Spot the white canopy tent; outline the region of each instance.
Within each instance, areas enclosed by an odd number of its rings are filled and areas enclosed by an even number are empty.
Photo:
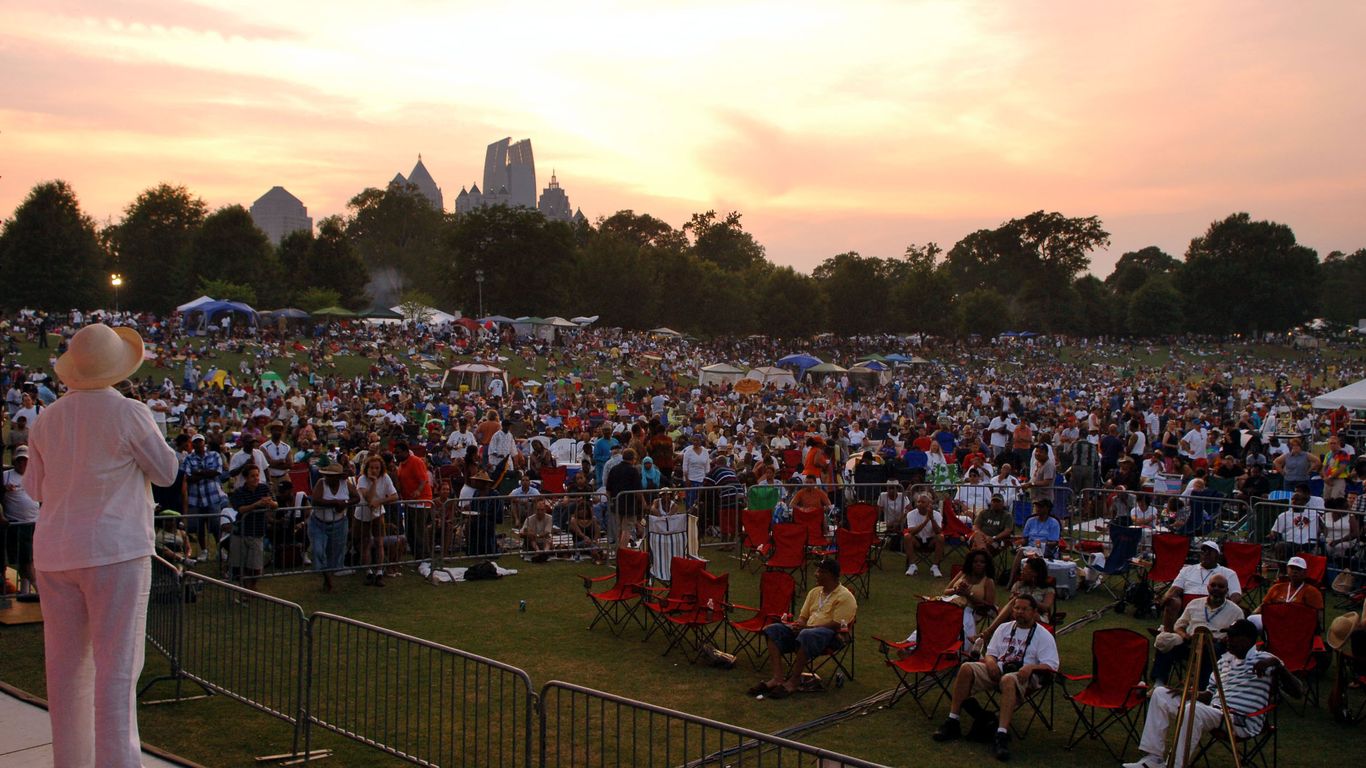
[[[185,313],[205,304],[214,302],[214,299],[206,295],[201,295],[200,297],[177,307],[176,312]]]
[[[1366,409],[1366,378],[1344,387],[1324,394],[1314,398],[1312,404],[1315,409],[1328,410],[1345,407],[1351,410],[1361,410]]]
[[[772,384],[779,388],[785,388],[797,385],[796,379],[790,371],[785,369],[771,366],[761,366],[750,370],[744,377],[756,380],[765,386]]]
[[[424,322],[430,325],[438,325],[454,323],[459,318],[457,315],[442,311],[432,307],[423,306],[420,310],[420,314],[424,318]],[[403,305],[396,305],[388,309],[401,315],[405,314]]]
[[[699,373],[699,385],[704,386],[732,384],[744,377],[745,371],[735,366],[724,363],[718,363],[702,367]]]
[[[481,392],[487,389],[489,381],[494,378],[502,379],[504,392],[508,392],[508,378],[505,371],[497,367],[485,364],[472,362],[456,365],[447,370],[443,377],[441,384],[441,390],[458,389],[463,386],[468,388],[468,391]]]

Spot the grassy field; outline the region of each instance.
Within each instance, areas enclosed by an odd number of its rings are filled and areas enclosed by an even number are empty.
[[[662,637],[643,643],[637,630],[617,639],[602,628],[585,631],[593,613],[577,576],[607,573],[601,566],[563,562],[537,565],[506,557],[503,565],[520,569],[519,574],[494,582],[432,586],[409,572],[382,589],[363,587],[359,576],[343,578],[338,592],[324,595],[313,577],[286,577],[262,581],[265,592],[300,604],[307,613],[322,611],[348,616],[506,662],[526,670],[537,687],[555,678],[767,732],[777,731],[845,707],[893,685],[894,677],[884,666],[871,636],[902,638],[912,629],[915,597],[937,590],[944,582],[903,575],[895,557],[887,555],[886,570],[874,573],[871,599],[861,601],[855,679],[841,689],[800,695],[781,701],[748,699],[743,691],[761,677],[745,666],[729,671],[689,665],[678,652],[662,658]],[[291,728],[221,696],[205,700],[143,707],[140,716],[145,740],[211,766],[250,766],[255,756],[289,751]],[[905,700],[892,710],[880,709],[829,728],[800,735],[797,739],[893,766],[932,763],[947,766],[977,765],[985,756],[984,748],[976,744],[937,745],[928,738],[935,726]],[[1112,762],[1098,744],[1082,744],[1072,754],[1061,752],[1074,720],[1069,705],[1059,697],[1055,733],[1035,728],[1026,743],[1016,745],[1016,762],[1025,765],[1055,765],[1062,754],[1082,765],[1104,765]],[[0,629],[0,641],[6,649],[0,679],[41,696],[44,692],[40,627]],[[1290,768],[1322,764],[1302,746],[1348,734],[1312,708],[1305,716],[1287,711],[1281,718],[1281,761]],[[1111,613],[1060,640],[1065,671],[1090,672],[1090,632],[1105,626],[1143,626],[1131,617]],[[318,736],[315,743],[338,750],[332,765],[383,766],[398,763],[372,749],[331,736]],[[757,599],[757,576],[742,572],[731,553],[710,551],[710,571],[732,573],[732,599],[749,603]],[[1072,620],[1106,603],[1102,597],[1091,593],[1062,604]],[[145,681],[164,671],[164,661],[151,651]],[[153,698],[169,695],[170,686],[163,684]]]

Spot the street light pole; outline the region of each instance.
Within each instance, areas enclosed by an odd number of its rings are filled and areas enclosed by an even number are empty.
[[[110,281],[115,293],[116,307],[116,315],[120,312],[119,294],[123,279],[120,273],[114,273],[110,275]]]
[[[478,289],[479,319],[482,320],[484,316],[484,309],[482,301],[482,285],[485,278],[483,269],[477,269],[475,277]]]

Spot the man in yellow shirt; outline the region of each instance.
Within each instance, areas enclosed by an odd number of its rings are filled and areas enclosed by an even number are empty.
[[[772,678],[749,689],[750,696],[766,695],[772,698],[784,698],[796,690],[808,660],[828,650],[842,647],[847,636],[848,627],[855,621],[857,605],[854,595],[840,583],[840,571],[837,561],[826,559],[818,565],[816,573],[817,586],[808,593],[796,621],[790,621],[790,615],[764,629],[767,639]],[[789,673],[784,677],[783,654],[795,652],[795,657]]]

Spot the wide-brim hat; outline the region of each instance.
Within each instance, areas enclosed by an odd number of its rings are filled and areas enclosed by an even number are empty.
[[[1359,623],[1360,615],[1356,612],[1348,612],[1334,619],[1327,630],[1325,641],[1328,646],[1335,650],[1342,650],[1348,639]],[[1350,648],[1343,652],[1350,654]]]
[[[469,479],[473,482],[479,481],[488,482],[492,482],[492,478],[484,470],[479,470]]]
[[[330,462],[326,464],[319,464],[318,468],[318,472],[323,475],[343,475],[345,472],[343,465],[338,462]]]
[[[91,390],[111,386],[131,376],[143,363],[144,343],[137,331],[126,327],[113,328],[100,322],[83,327],[70,339],[68,350],[55,362],[54,369],[61,381],[73,390]]]

